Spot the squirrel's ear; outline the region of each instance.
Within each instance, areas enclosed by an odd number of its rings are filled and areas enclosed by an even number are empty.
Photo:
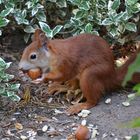
[[[39,37],[41,33],[42,33],[44,32],[40,29],[36,29],[33,36],[32,41],[35,41],[39,40]]]
[[[39,37],[39,41],[41,46],[46,46],[46,48],[49,40],[46,36],[44,32],[43,32],[41,33],[40,33]]]

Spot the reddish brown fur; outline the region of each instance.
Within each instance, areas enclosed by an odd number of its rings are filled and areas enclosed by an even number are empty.
[[[83,109],[88,109],[96,105],[100,99],[103,93],[104,95],[105,91],[107,91],[112,90],[119,87],[127,71],[128,65],[135,59],[135,55],[130,58],[126,64],[116,71],[115,68],[113,55],[110,49],[108,44],[105,40],[100,37],[90,34],[83,34],[73,37],[66,39],[58,40],[60,39],[50,40],[47,39],[45,40],[43,36],[40,37],[44,39],[39,39],[39,32],[36,31],[35,36],[37,39],[32,42],[29,47],[26,48],[26,52],[25,50],[21,62],[25,60],[28,55],[29,57],[29,53],[33,48],[36,49],[35,47],[41,48],[43,44],[46,40],[47,44],[46,46],[50,55],[48,66],[50,68],[50,72],[46,74],[45,75],[45,80],[60,81],[70,81],[70,83],[73,87],[77,87],[78,86],[74,84],[76,83],[77,85],[77,80],[79,81],[79,85],[82,91],[85,98],[86,98],[86,102],[84,103],[80,103],[70,107],[68,111],[71,114],[76,113]],[[41,59],[44,59],[43,55]],[[35,46],[33,45],[36,44]]]

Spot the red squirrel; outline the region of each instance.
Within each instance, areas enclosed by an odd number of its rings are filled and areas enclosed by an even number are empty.
[[[88,34],[84,33],[77,36],[66,38],[68,39],[48,39],[45,35],[41,30],[37,29],[34,34],[33,42],[28,46],[25,49],[19,64],[19,69],[24,70],[22,71],[27,71],[34,68],[40,68],[42,71],[42,77],[34,81],[34,83],[38,83],[50,80],[53,81],[63,82],[70,81],[71,86],[76,86],[74,85],[78,83],[82,91],[83,95],[86,99],[86,102],[80,103],[70,106],[68,110],[67,109],[68,114],[72,114],[77,113],[83,109],[89,109],[95,106],[99,101],[102,96],[107,91],[113,90],[119,87],[122,80],[128,69],[123,70],[119,79],[117,76],[118,70],[115,69],[113,54],[109,47],[109,44],[102,38],[98,36],[92,34]]]

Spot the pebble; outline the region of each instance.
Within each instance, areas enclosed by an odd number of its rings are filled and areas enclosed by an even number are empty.
[[[87,122],[85,119],[83,121],[82,119],[81,125],[85,126]]]
[[[82,110],[78,115],[79,117],[83,117],[84,118],[88,116],[88,115],[92,112],[88,110]]]
[[[22,135],[20,136],[21,140],[27,140],[27,136]]]
[[[127,140],[131,140],[132,137],[130,136],[125,136],[124,139]]]
[[[91,138],[92,139],[96,138],[97,135],[99,135],[99,133],[97,129],[93,129],[92,131]]]
[[[106,105],[107,104],[111,104],[111,98],[109,98],[105,100]]]
[[[44,125],[42,129],[43,132],[46,132],[48,130],[48,126],[46,125]]]
[[[130,103],[126,101],[121,103],[123,104],[122,105],[126,107],[130,106]]]

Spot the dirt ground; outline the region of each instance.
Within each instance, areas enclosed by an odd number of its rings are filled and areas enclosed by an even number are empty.
[[[129,140],[129,137],[125,136],[131,136],[137,133],[140,137],[140,128],[135,129],[122,127],[122,124],[137,117],[140,117],[140,98],[136,98],[135,100],[131,101],[130,106],[126,107],[121,104],[127,100],[127,95],[132,93],[132,92],[124,90],[112,93],[107,96],[102,98],[98,105],[90,110],[90,114],[84,118],[77,115],[71,116],[66,115],[65,112],[66,108],[70,105],[64,98],[64,95],[44,96],[46,90],[47,93],[47,85],[34,85],[29,82],[24,82],[21,80],[19,80],[18,69],[18,64],[23,48],[26,46],[23,40],[23,36],[19,33],[17,33],[10,36],[9,34],[4,37],[1,41],[0,52],[0,56],[4,58],[7,61],[13,61],[12,65],[8,71],[10,73],[15,75],[15,76],[21,84],[20,92],[22,98],[24,95],[23,90],[29,87],[31,98],[27,103],[21,101],[17,106],[17,103],[12,102],[8,99],[0,98],[0,140],[22,140],[26,139],[33,140],[67,140],[68,136],[75,132],[75,130],[78,126],[80,124],[84,122],[91,132],[93,140]],[[111,103],[107,104],[104,101],[109,98],[111,99]],[[95,131],[96,138],[93,136]]]

